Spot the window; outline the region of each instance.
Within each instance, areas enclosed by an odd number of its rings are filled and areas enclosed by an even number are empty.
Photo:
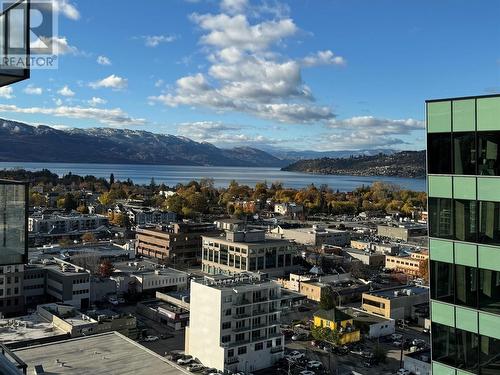
[[[454,161],[453,165],[454,173],[462,175],[476,175],[476,139],[474,132],[465,132],[461,133],[453,133],[453,161]]]
[[[456,367],[475,373],[477,373],[478,353],[478,349],[479,339],[477,334],[470,332],[458,329],[456,329]]]
[[[226,309],[225,312],[225,316],[230,316],[232,311],[231,309]]]
[[[500,176],[500,132],[477,132],[478,144],[478,149],[479,153],[478,158],[478,175],[489,175]]]
[[[430,215],[429,216],[429,236],[433,237],[446,238],[452,239],[453,235],[453,227],[452,223],[453,219],[452,212],[452,200],[445,198],[429,198],[428,203]]]
[[[222,343],[226,343],[230,342],[231,338],[231,336],[229,335],[225,335],[224,337],[223,335],[221,339]]]
[[[272,340],[268,340],[266,344],[267,349],[268,348],[271,348],[272,346]]]
[[[491,270],[479,269],[479,308],[484,311],[490,312],[491,313],[500,314],[500,272]]]
[[[479,227],[478,242],[488,244],[500,244],[500,203],[496,202],[481,201],[479,207]]]
[[[245,334],[243,333],[238,333],[240,334],[236,334],[235,339],[237,341],[244,341],[245,337]]]
[[[247,352],[247,347],[245,346],[241,346],[243,347],[239,347],[237,353],[238,351],[238,355],[246,354]]]
[[[230,358],[234,357],[234,349],[230,349],[229,351],[228,349],[228,358]]]
[[[430,174],[450,174],[452,171],[451,139],[451,133],[433,133],[428,135],[428,170]]]
[[[435,323],[432,323],[432,359],[448,365],[455,366],[455,328]]]
[[[477,238],[477,202],[469,200],[454,200],[454,218],[455,230],[454,232],[456,240],[472,242],[476,242]]]
[[[446,263],[442,262],[432,261],[430,263],[431,298],[437,300],[445,302],[454,303],[454,268],[453,264]]]
[[[500,366],[500,340],[493,338],[485,336],[480,336],[480,367],[482,375],[494,375],[498,373]]]
[[[477,283],[477,268],[467,267],[469,266],[455,265],[455,283],[456,287],[455,294],[455,304],[460,305],[471,307],[477,307],[477,294],[478,290]]]
[[[223,330],[228,329],[232,328],[231,327],[231,322],[226,322],[222,323],[222,328]]]
[[[263,349],[263,344],[262,342],[260,343],[256,343],[255,346],[255,351],[259,351]]]
[[[281,346],[282,344],[281,338],[277,338],[279,339],[276,339],[275,345],[277,346]]]

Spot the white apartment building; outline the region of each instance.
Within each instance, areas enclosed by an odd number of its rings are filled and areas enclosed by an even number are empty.
[[[186,330],[186,340],[185,349],[188,354],[198,359],[206,366],[215,368],[220,371],[227,370],[233,372],[239,371],[250,372],[272,366],[276,361],[283,357],[284,345],[284,339],[280,329],[280,320],[281,288],[276,282],[266,279],[263,274],[245,273],[235,276],[225,276],[219,275],[191,281],[190,308],[190,323]]]
[[[284,216],[295,216],[293,215],[299,214],[303,212],[303,206],[295,203],[276,203],[274,207],[274,212]]]
[[[31,235],[46,237],[57,237],[63,235],[80,235],[87,232],[97,232],[105,229],[108,224],[108,217],[101,215],[80,214],[76,213],[67,215],[59,214],[46,214],[36,213],[28,218],[28,230]]]

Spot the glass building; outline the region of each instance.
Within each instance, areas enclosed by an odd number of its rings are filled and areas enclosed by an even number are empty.
[[[432,336],[432,366],[434,375],[482,374],[487,375],[500,374],[500,95],[427,101],[427,146],[429,233]]]
[[[27,259],[27,221],[28,187],[27,183],[4,180],[0,180],[0,266],[20,264],[26,263]]]

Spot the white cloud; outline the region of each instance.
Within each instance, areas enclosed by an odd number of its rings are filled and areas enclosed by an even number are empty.
[[[67,97],[73,97],[75,94],[75,92],[70,89],[66,84],[64,87],[63,87],[59,90],[57,92],[59,95]]]
[[[95,89],[100,88],[110,88],[114,90],[120,90],[125,89],[128,85],[128,79],[120,77],[114,74],[111,75],[101,80],[93,82],[89,84],[90,86],[91,87]]]
[[[248,6],[246,1],[232,1],[221,2],[221,8],[230,13],[212,14],[192,14],[191,18],[203,31],[200,41],[204,46],[210,65],[206,73],[202,72],[179,78],[172,89],[159,95],[148,97],[151,103],[157,102],[169,106],[207,107],[217,111],[234,111],[248,113],[254,116],[286,123],[304,124],[315,123],[326,123],[336,118],[331,108],[315,104],[313,95],[310,89],[302,80],[302,67],[324,64],[339,64],[344,62],[343,58],[336,56],[330,51],[321,51],[304,59],[290,59],[274,51],[274,47],[297,33],[299,29],[291,18],[264,20],[259,16],[259,21],[252,24],[246,15],[235,12]],[[266,4],[267,8],[272,9],[272,5]]]
[[[275,21],[267,21],[254,25],[250,25],[245,15],[238,15],[232,16],[225,14],[212,15],[208,14],[203,15],[193,14],[190,18],[200,26],[204,30],[209,33],[201,37],[201,43],[220,48],[235,47],[245,50],[252,51],[257,51],[266,49],[272,44],[277,42],[296,33],[298,29],[293,20],[289,18]]]
[[[101,65],[107,66],[112,65],[111,60],[107,57],[102,55],[97,57],[97,62],[100,66]]]
[[[164,80],[160,79],[159,79],[155,82],[154,86],[158,88],[163,86],[165,84]]]
[[[102,105],[107,103],[107,100],[104,99],[99,97],[92,97],[91,99],[87,101],[88,104],[94,107],[99,106],[97,105]]]
[[[67,0],[54,0],[52,1],[54,8],[54,10],[62,14],[66,17],[72,20],[77,20],[80,18],[80,14],[78,10],[74,4]]]
[[[242,127],[237,125],[230,125],[219,122],[205,121],[200,121],[198,122],[182,123],[177,126],[177,134],[184,136],[199,142],[207,142],[215,144],[219,146],[236,146],[240,145],[257,147],[263,145],[267,145],[279,143],[279,140],[270,139],[261,135],[250,135],[242,132]]]
[[[231,14],[240,14],[244,12],[248,6],[248,0],[222,0],[220,5],[222,11],[227,12]]]
[[[329,50],[324,51],[318,51],[316,54],[310,55],[302,60],[302,64],[309,67],[323,65],[346,65],[346,60],[340,56],[336,56],[333,52]]]
[[[37,107],[20,107],[13,105],[0,105],[0,112],[7,112],[29,114],[38,114],[77,119],[81,119],[94,120],[106,125],[113,126],[127,126],[142,125],[146,123],[146,120],[141,118],[133,118],[119,108],[111,109],[88,108],[76,106],[60,106],[55,108]]]
[[[54,36],[49,38],[45,37],[42,37],[38,40],[30,44],[32,48],[50,46],[54,52],[55,55],[80,55],[84,54],[77,49],[77,47],[70,45],[66,37],[60,37]]]
[[[156,47],[161,44],[164,43],[170,43],[176,40],[178,38],[174,35],[145,35],[147,36],[143,36],[140,38],[144,39],[145,46],[150,47]]]
[[[36,87],[36,86],[29,84],[23,91],[24,93],[30,95],[42,95],[43,93],[43,89],[40,87]]]
[[[419,120],[408,118],[410,119],[387,119],[370,116],[359,116],[341,120],[333,120],[327,125],[331,128],[352,131],[359,131],[379,135],[395,135],[408,134],[415,130],[421,130],[425,128],[424,122]]]
[[[0,97],[6,99],[10,99],[14,98],[13,92],[13,88],[9,86],[2,86],[4,87],[0,87]]]

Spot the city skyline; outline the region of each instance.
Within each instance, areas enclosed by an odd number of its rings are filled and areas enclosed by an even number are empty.
[[[495,18],[499,5],[492,1],[475,4],[463,1],[432,4],[432,13],[422,2],[404,4],[349,2],[294,2],[231,0],[176,0],[169,2],[151,1],[130,19],[131,7],[116,7],[116,3],[99,4],[99,13],[95,12],[97,2],[56,0],[59,11],[59,34],[52,41],[60,46],[59,70],[33,70],[29,82],[2,88],[0,92],[0,116],[33,124],[44,124],[59,128],[118,127],[179,135],[225,147],[247,145],[263,149],[332,150],[389,148],[394,149],[424,149],[425,137],[422,101],[427,98],[498,92],[500,84],[500,53],[494,48],[488,49],[488,41],[500,38]],[[445,44],[456,45],[452,40],[459,41],[462,48],[442,48]],[[470,15],[482,14],[480,22]]]

